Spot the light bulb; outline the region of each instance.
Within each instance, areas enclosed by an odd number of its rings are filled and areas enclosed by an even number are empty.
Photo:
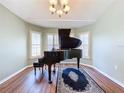
[[[68,4],[68,0],[60,0],[61,5],[67,5]]]
[[[52,5],[57,5],[58,1],[57,3],[58,0],[49,0],[49,3]]]
[[[61,17],[63,13],[63,11],[62,10],[58,10],[57,13],[59,17]]]
[[[55,8],[51,6],[50,5],[49,9],[52,14],[54,14],[56,12],[56,8]]]
[[[66,5],[63,10],[66,14],[70,11],[70,7],[67,5]]]

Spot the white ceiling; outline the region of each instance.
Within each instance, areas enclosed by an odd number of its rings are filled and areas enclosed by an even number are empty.
[[[59,18],[56,14],[52,15],[49,11],[48,9],[49,5],[49,0],[0,0],[0,3],[3,5],[18,16],[20,17],[27,22],[37,25],[45,27],[49,27],[66,28],[70,28],[79,27],[91,24],[97,20],[103,13],[107,8],[114,0],[69,0],[69,4],[71,8],[70,12],[66,15],[63,15],[62,18]]]

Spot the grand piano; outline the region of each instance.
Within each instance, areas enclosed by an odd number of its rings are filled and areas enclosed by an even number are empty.
[[[70,37],[70,35],[71,29],[58,29],[59,43],[59,49],[54,49],[51,51],[44,51],[44,56],[42,60],[43,63],[47,65],[48,65],[48,75],[49,73],[48,78],[50,84],[52,83],[51,76],[51,66],[57,64],[55,63],[59,63],[61,61],[66,59],[77,58],[77,68],[79,68],[80,60],[80,59],[82,56],[82,50],[80,49],[74,49],[80,46],[82,42],[80,42],[82,41],[73,37]],[[40,62],[40,59],[39,60]]]

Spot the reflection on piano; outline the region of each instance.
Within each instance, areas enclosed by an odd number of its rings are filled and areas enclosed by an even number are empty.
[[[59,40],[59,48],[61,49],[49,51],[44,51],[44,64],[48,65],[49,83],[52,83],[51,78],[51,67],[54,63],[55,66],[55,64],[60,62],[61,61],[66,59],[77,58],[77,66],[79,69],[79,65],[80,59],[82,56],[82,50],[80,49],[73,49],[78,47],[80,46],[82,42],[80,40],[73,37],[71,37],[69,36],[71,31],[71,29],[60,29],[58,30]]]

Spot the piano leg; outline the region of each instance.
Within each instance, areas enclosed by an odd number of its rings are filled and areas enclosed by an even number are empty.
[[[54,67],[53,73],[57,72],[56,71],[55,66],[56,68],[55,64],[53,65]]]
[[[80,64],[80,58],[77,58],[77,67],[79,70]]]
[[[51,78],[51,65],[48,65],[48,74],[49,78],[48,76],[49,82],[47,83],[51,84],[52,83]]]

